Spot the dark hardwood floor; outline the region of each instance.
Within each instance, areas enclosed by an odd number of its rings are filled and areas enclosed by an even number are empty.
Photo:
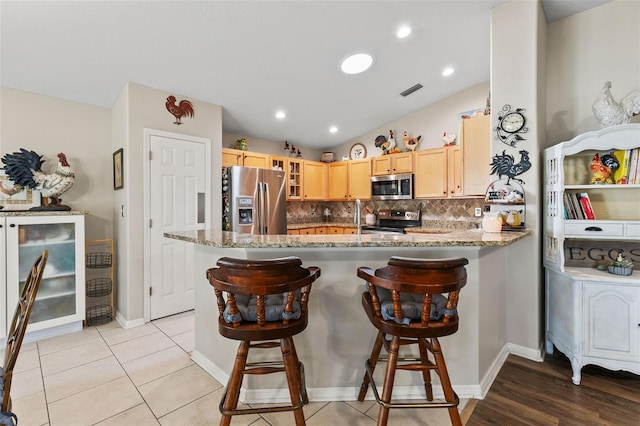
[[[588,426],[593,425],[640,426],[640,376],[625,372],[614,372],[595,366],[585,366],[582,370],[582,380],[579,386],[574,385],[571,380],[572,373],[569,361],[563,354],[556,352],[541,363],[510,355],[500,371],[485,399],[477,401],[471,401],[475,406],[469,415],[463,412],[463,419],[468,418],[465,425],[573,425]]]

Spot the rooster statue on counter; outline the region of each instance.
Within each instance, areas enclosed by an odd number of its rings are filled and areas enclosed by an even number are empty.
[[[21,148],[19,152],[15,152],[11,154],[6,154],[1,160],[4,165],[5,172],[9,179],[15,183],[12,191],[18,192],[25,187],[38,190],[43,198],[43,207],[33,207],[31,210],[42,210],[67,211],[72,209],[70,207],[60,204],[60,195],[70,189],[74,182],[75,178],[74,172],[68,162],[64,153],[58,153],[58,164],[54,173],[47,174],[42,171],[41,167],[44,162],[41,155],[34,152]],[[7,193],[6,189],[0,185],[0,191],[8,195],[14,195]]]

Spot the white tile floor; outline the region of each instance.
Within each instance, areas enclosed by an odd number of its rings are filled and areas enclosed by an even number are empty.
[[[127,330],[120,328],[116,322],[97,327],[88,327],[78,332],[23,345],[14,373],[11,392],[14,412],[18,415],[20,426],[59,425],[71,426],[98,425],[136,426],[155,425],[217,425],[221,417],[217,407],[224,387],[192,361],[190,355],[194,346],[194,312],[187,312]],[[350,402],[311,402],[303,408],[308,425],[373,425],[377,416],[377,406],[374,401]],[[392,410],[389,425],[450,425],[447,410],[415,410]],[[233,416],[232,425],[287,426],[294,424],[292,412],[274,414]]]

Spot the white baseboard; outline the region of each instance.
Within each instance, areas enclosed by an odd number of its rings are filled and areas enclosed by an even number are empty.
[[[214,364],[206,357],[199,352],[198,350],[194,349],[192,353],[191,359],[210,375],[225,387],[230,375],[224,372],[224,371]]]
[[[544,342],[542,342],[538,350],[510,343],[507,344],[508,349],[508,353],[520,356],[527,359],[538,362],[543,362],[545,353],[545,349]]]
[[[123,329],[128,329],[139,326],[145,324],[144,319],[145,318],[140,318],[133,320],[127,320],[118,312],[116,312],[115,319],[118,323]]]

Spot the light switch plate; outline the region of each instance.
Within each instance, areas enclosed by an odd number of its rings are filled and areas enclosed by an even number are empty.
[[[474,213],[476,217],[478,217],[482,215],[482,209],[480,207],[476,207],[475,209],[475,213]]]

